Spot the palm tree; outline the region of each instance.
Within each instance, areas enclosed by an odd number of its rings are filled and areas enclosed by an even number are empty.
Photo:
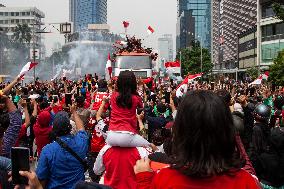
[[[31,30],[29,26],[27,24],[23,24],[23,25],[18,24],[15,28],[13,38],[16,41],[22,43],[27,43],[29,44],[32,38]]]

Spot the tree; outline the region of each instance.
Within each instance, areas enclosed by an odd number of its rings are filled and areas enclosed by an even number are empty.
[[[284,8],[281,4],[277,3],[273,3],[272,6],[273,10],[275,13],[277,18],[278,18],[284,21]]]
[[[277,57],[274,60],[274,65],[273,63],[270,67],[269,81],[270,81],[274,84],[278,86],[284,86],[284,50],[283,50],[279,52]]]
[[[246,72],[252,80],[254,80],[258,77],[259,73],[259,71],[257,67],[251,67],[249,70],[248,68]]]
[[[18,42],[24,44],[22,43],[27,43],[29,44],[32,38],[31,30],[30,28],[27,24],[23,24],[23,25],[18,24],[15,28],[14,32],[13,39]]]
[[[176,59],[181,61],[182,74],[183,75],[200,73],[202,72],[205,74],[207,74],[213,67],[213,65],[211,61],[211,56],[209,50],[205,48],[202,48],[202,71],[201,69],[201,47],[199,42],[193,42],[192,45],[193,46],[189,48],[181,49],[180,51],[177,55]],[[181,52],[181,56],[180,54]]]

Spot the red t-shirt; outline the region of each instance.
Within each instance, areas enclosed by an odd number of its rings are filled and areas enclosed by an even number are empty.
[[[137,95],[132,95],[132,105],[131,109],[124,108],[120,107],[116,104],[116,99],[120,93],[116,92],[112,94],[111,101],[111,117],[110,121],[109,130],[114,131],[128,131],[134,133],[138,133],[137,126],[136,109],[138,108],[142,108],[143,106],[142,99]]]
[[[132,148],[112,147],[108,150],[107,150],[103,156],[103,163],[105,167],[104,182],[105,185],[108,185],[112,187],[110,188],[117,189],[136,189],[137,187],[136,177],[133,168],[136,163],[137,160],[141,159],[141,157],[137,148]]]
[[[109,96],[107,92],[98,92],[94,95],[93,99],[94,101],[93,108],[91,109],[95,110],[99,110],[100,107],[102,103],[102,101],[104,97],[108,97]],[[107,108],[107,105],[106,106]]]
[[[91,140],[91,147],[90,151],[93,152],[100,152],[100,151],[105,145],[105,140],[102,133],[99,128],[97,122],[96,123],[95,118],[91,118],[89,124],[90,126],[91,124],[93,128],[94,128],[92,133]]]
[[[192,178],[184,175],[178,171],[170,168],[165,168],[156,174],[152,172],[142,172],[137,174],[136,177],[139,189],[179,189],[183,188],[192,189],[260,189],[259,183],[254,177],[244,170],[241,170],[235,173],[235,176],[230,176],[225,174],[217,176],[211,178],[197,179]]]

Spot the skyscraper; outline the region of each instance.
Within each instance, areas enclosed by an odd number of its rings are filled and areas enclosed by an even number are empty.
[[[212,20],[213,18],[212,27],[212,38],[213,36],[212,56],[213,64],[217,70],[226,68],[227,69],[233,69],[237,67],[238,55],[238,35],[254,27],[257,21],[257,0],[236,0],[232,1],[226,0],[213,0],[212,11]]]
[[[70,0],[69,3],[69,13],[70,21],[74,23],[74,31],[76,32],[82,30],[84,30],[88,28],[88,24],[106,24],[107,22],[107,0]]]
[[[202,42],[204,47],[210,49],[211,47],[211,0],[179,0],[178,2],[178,25],[183,26],[185,27],[181,28],[183,27],[177,27],[177,34],[181,34],[182,38],[191,38],[194,40],[200,41]],[[182,44],[183,39],[179,39],[181,40],[177,40],[177,45],[181,44]],[[177,46],[177,49],[182,48],[183,48],[182,45],[179,46],[181,47]],[[180,21],[181,23],[180,25],[179,23]],[[184,19],[179,19],[182,18]]]
[[[163,67],[163,63],[169,61],[173,61],[173,39],[171,34],[166,34],[159,38],[158,39],[158,46],[159,56],[161,64],[161,67]]]

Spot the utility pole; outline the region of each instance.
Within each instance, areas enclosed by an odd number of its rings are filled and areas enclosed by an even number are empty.
[[[258,71],[258,75],[260,75],[260,71],[261,57],[261,35],[262,37],[260,23],[261,15],[260,0],[257,0],[257,63]]]
[[[33,54],[32,52],[33,56],[33,61],[35,64],[35,20],[36,22],[35,17],[35,9],[33,12],[33,18],[34,16],[33,23]],[[34,79],[34,84],[36,81],[36,66],[34,66],[34,71],[33,75]]]

